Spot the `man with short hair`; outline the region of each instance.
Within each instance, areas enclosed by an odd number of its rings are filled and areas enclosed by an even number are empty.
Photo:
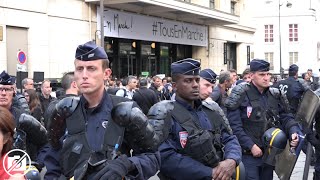
[[[135,90],[137,87],[137,82],[138,84],[137,78],[133,76],[129,76],[128,78],[127,76],[127,83],[125,87],[118,90],[117,91],[115,95],[117,96],[124,97],[130,99],[132,99],[135,92]]]
[[[232,88],[237,85],[236,84],[236,83],[238,79],[237,71],[234,69],[229,69],[228,71],[230,72],[231,82],[232,86],[230,87]]]
[[[81,97],[67,97],[61,100],[57,105],[48,123],[50,143],[51,148],[57,151],[62,150],[57,156],[61,156],[61,160],[57,162],[53,159],[59,159],[58,157],[51,159],[52,171],[46,177],[50,179],[59,178],[62,173],[68,178],[81,179],[100,179],[119,180],[128,178],[131,179],[147,179],[152,176],[158,171],[160,164],[159,154],[153,146],[159,144],[150,134],[155,134],[148,121],[134,101],[129,101],[123,97],[108,95],[104,87],[104,81],[110,77],[111,73],[109,66],[109,61],[106,53],[102,47],[98,47],[94,42],[88,42],[77,47],[74,62],[75,70],[74,77],[81,94]],[[67,132],[65,140],[61,141],[62,137]],[[135,122],[140,122],[139,126],[136,126]]]
[[[139,84],[139,89],[135,91],[135,92],[132,99],[133,100],[138,104],[141,109],[142,109],[143,113],[147,115],[148,112],[151,107],[158,102],[158,100],[157,96],[153,90],[147,88],[148,83],[147,79],[143,78],[144,79],[140,79]]]
[[[44,113],[47,109],[49,105],[49,103],[53,101],[56,98],[54,98],[50,95],[52,91],[51,84],[50,86],[51,82],[48,80],[44,80],[41,85],[41,92],[39,96],[39,101],[40,99],[42,113]]]
[[[10,76],[4,70],[0,75],[0,106],[5,108],[9,110],[13,116],[15,123],[16,128],[14,138],[14,142],[13,144],[14,148],[23,150],[27,152],[33,162],[37,162],[41,166],[37,166],[40,170],[43,166],[43,162],[42,157],[37,156],[40,150],[47,142],[46,129],[38,122],[39,121],[30,115],[25,114],[23,110],[14,107],[12,102],[15,95],[15,78]]]
[[[172,126],[170,130],[169,138],[159,147],[161,155],[161,166],[160,175],[172,179],[190,179],[194,180],[207,179],[230,179],[235,169],[236,165],[240,163],[241,155],[240,147],[235,136],[231,135],[226,128],[222,127],[224,123],[218,124],[211,122],[215,120],[211,114],[207,114],[203,109],[202,103],[200,97],[203,98],[207,97],[209,93],[203,91],[209,91],[212,85],[214,75],[213,71],[204,70],[202,74],[202,86],[207,82],[209,86],[199,87],[199,83],[201,79],[199,75],[200,67],[200,61],[189,58],[178,61],[171,64],[172,79],[173,86],[176,90],[176,95],[174,105],[174,109],[172,112]],[[224,145],[224,151],[221,149]],[[219,129],[219,131],[214,130]]]
[[[21,82],[21,83],[23,90],[24,91],[30,89],[34,89],[34,83],[33,79],[29,78],[24,78]]]
[[[74,74],[73,70],[72,72],[68,72],[64,74],[61,80],[61,87],[64,89],[65,93],[65,97],[72,96],[78,96],[79,94],[79,89],[76,83],[74,75]]]
[[[226,115],[225,101],[228,96],[227,92],[230,87],[231,89],[232,83],[232,78],[229,71],[222,71],[219,77],[219,83],[214,89],[211,95],[212,100],[218,103],[221,108],[222,108]]]
[[[225,104],[227,108],[228,112],[227,116],[234,134],[236,135],[242,148],[242,161],[245,167],[246,175],[246,179],[251,180],[268,180],[273,179],[273,174],[276,150],[284,149],[288,140],[290,140],[290,145],[293,149],[298,145],[299,139],[298,133],[301,133],[298,123],[294,121],[294,118],[292,114],[286,112],[285,107],[286,105],[283,100],[283,96],[278,89],[270,87],[270,74],[269,70],[270,64],[266,60],[255,59],[250,62],[251,80],[251,84],[245,83],[237,85],[227,99]],[[273,127],[276,131],[271,131]]]
[[[154,91],[156,93],[159,100],[159,101],[164,100],[166,100],[166,98],[164,94],[164,86],[163,86],[161,78],[158,76],[154,76],[152,79],[153,82],[152,83],[149,88],[150,89]]]
[[[292,64],[289,68],[289,76],[287,79],[279,81],[274,85],[273,86],[279,89],[282,93],[286,94],[287,97],[289,101],[290,107],[290,113],[294,114],[295,115],[297,113],[298,107],[302,98],[304,92],[308,89],[308,85],[307,84],[302,82],[302,84],[298,79],[298,74],[299,68],[296,64]]]
[[[247,68],[243,71],[242,76],[242,80],[248,83],[252,82],[251,81],[250,73],[250,69],[248,68]]]

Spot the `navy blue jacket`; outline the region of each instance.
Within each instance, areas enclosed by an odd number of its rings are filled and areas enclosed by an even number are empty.
[[[161,156],[161,173],[166,176],[170,178],[177,179],[190,179],[194,180],[201,179],[212,179],[212,167],[206,166],[190,157],[180,154],[179,152],[182,148],[180,141],[179,132],[187,130],[182,128],[180,124],[172,117],[172,126],[170,132],[169,137],[159,148]],[[221,125],[221,141],[225,146],[224,151],[224,155],[225,159],[231,159],[235,160],[237,164],[241,161],[241,148],[237,139],[234,135],[230,135],[225,128]],[[201,101],[195,101],[195,108],[193,108],[188,104],[178,97],[176,97],[176,101],[182,105],[194,116],[194,120],[198,121],[201,127],[207,130],[212,129],[212,126],[206,114],[202,109]]]
[[[228,107],[227,112],[228,110],[227,117],[228,119],[233,132],[237,137],[242,148],[242,149],[247,150],[251,150],[251,149],[255,143],[253,141],[245,132],[243,128],[243,120],[247,119],[247,108],[248,106],[252,106],[247,96],[246,93],[244,98],[241,102],[239,107],[235,110],[230,110]],[[278,107],[282,129],[284,128],[289,121],[293,121],[294,119],[293,115],[290,113],[286,113],[282,104],[278,104]],[[254,88],[256,93],[261,95],[260,96],[260,105],[266,109],[268,105],[267,104],[268,95],[267,92],[270,89],[267,89],[261,94],[255,86],[251,83],[251,88]],[[287,132],[287,135],[290,135],[296,132],[301,132],[298,126],[296,125],[290,128],[289,132]]]
[[[296,79],[292,76],[291,76],[284,80],[279,81],[273,86],[276,87],[285,92],[288,99],[290,103],[290,107],[291,113],[295,114],[298,108],[298,106],[303,94],[307,89],[308,88],[307,86],[305,87],[300,83],[298,79]],[[291,84],[291,86],[290,87],[286,87],[286,82]]]
[[[108,95],[105,90],[103,98],[98,106],[93,109],[89,109],[85,108],[82,110],[85,112],[87,121],[87,126],[86,130],[88,142],[92,150],[98,150],[102,147],[104,134],[105,134],[105,129],[102,125],[102,122],[107,121],[111,116],[111,110],[113,107],[112,100],[109,94]],[[153,153],[139,154],[128,158],[135,165],[138,174],[135,174],[134,177],[129,175],[130,179],[147,179],[155,174],[159,170],[160,166],[160,155],[158,151],[157,153]],[[53,150],[51,147],[46,156],[46,160],[45,164],[48,171],[45,179],[52,179],[57,178],[62,174],[61,170],[59,166],[59,156],[63,156],[59,151]],[[79,103],[86,103],[86,99],[82,96]],[[123,143],[122,145],[127,148],[127,145]]]

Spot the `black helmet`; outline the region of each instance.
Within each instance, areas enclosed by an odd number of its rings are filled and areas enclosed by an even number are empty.
[[[262,137],[263,139],[262,140],[265,146],[265,150],[263,158],[265,162],[266,163],[272,165],[276,164],[275,163],[275,156],[280,153],[285,149],[287,143],[287,139],[286,135],[281,129],[272,127],[274,128],[272,128],[268,129],[263,135]]]

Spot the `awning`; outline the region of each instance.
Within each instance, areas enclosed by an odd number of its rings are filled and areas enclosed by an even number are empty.
[[[182,1],[174,0],[104,0],[103,3],[105,7],[132,12],[144,15],[166,18],[172,20],[180,21],[202,25],[228,25],[235,24],[239,23],[239,16],[229,13],[223,12],[218,10],[212,9],[202,6]],[[85,2],[91,2],[96,4],[100,4],[100,0],[85,0]]]

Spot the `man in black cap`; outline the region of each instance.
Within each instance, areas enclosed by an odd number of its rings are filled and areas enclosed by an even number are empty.
[[[53,112],[48,122],[48,135],[51,148],[56,155],[61,157],[61,161],[55,162],[56,157],[51,159],[49,170],[51,171],[45,176],[49,179],[59,178],[61,173],[68,178],[74,177],[74,179],[102,179],[115,180],[122,179],[127,177],[131,179],[147,179],[158,171],[160,164],[159,153],[156,152],[158,142],[154,135],[153,128],[148,123],[146,117],[133,101],[127,102],[126,98],[108,95],[104,87],[104,82],[111,76],[111,71],[108,58],[103,48],[99,47],[94,42],[87,42],[76,49],[74,64],[75,68],[74,77],[81,94],[80,98],[74,97],[67,97],[61,100],[56,106],[56,111]],[[66,131],[67,134],[62,146],[61,140]],[[131,148],[133,151],[133,156],[129,157]],[[132,111],[134,114],[134,121],[132,120],[133,116]],[[141,124],[136,125],[137,122]]]
[[[209,92],[203,92],[212,89],[215,78],[215,73],[211,70],[207,69],[201,72],[202,78],[199,77],[200,66],[200,62],[189,58],[171,64],[173,87],[176,91],[176,95],[174,105],[174,109],[172,113],[172,125],[169,137],[159,148],[161,155],[161,166],[160,175],[172,179],[194,180],[207,179],[230,179],[230,178],[241,158],[241,150],[238,142],[235,136],[229,133],[227,129],[221,124],[212,123],[211,119],[214,120],[212,114],[206,114],[203,109],[200,97],[203,99],[208,98]],[[204,88],[199,86],[200,80]],[[215,131],[217,127],[218,125],[219,131]],[[221,150],[224,145],[224,151]]]
[[[210,69],[203,69],[202,71],[201,69],[199,76],[200,74],[200,83],[199,81],[200,89],[200,98],[203,100],[205,100],[210,97],[211,94],[215,85],[216,81],[216,79],[217,75]]]
[[[286,113],[281,93],[278,89],[269,87],[271,74],[269,72],[269,67],[270,65],[266,60],[255,59],[250,62],[251,79],[251,83],[242,83],[236,86],[226,101],[226,105],[228,113],[227,116],[231,127],[234,133],[237,137],[242,148],[242,162],[244,163],[246,171],[246,178],[252,180],[256,179],[257,180],[272,179],[273,175],[274,164],[271,151],[267,151],[267,148],[272,148],[265,146],[270,143],[263,141],[268,139],[262,138],[264,134],[269,128],[274,127],[280,128],[279,132],[284,131],[290,140],[290,146],[295,147],[298,145],[299,140],[298,135],[301,131],[298,125],[294,120],[292,114]],[[282,140],[283,142],[280,147],[285,147],[287,139],[279,139],[275,138],[275,142],[271,142],[270,145],[278,144]]]
[[[45,128],[41,125],[39,121],[30,115],[26,114],[22,109],[18,109],[17,107],[13,106],[13,99],[15,95],[15,78],[10,76],[4,70],[0,75],[0,106],[5,108],[9,110],[12,114],[15,121],[16,128],[15,131],[13,148],[23,150],[27,152],[33,162],[37,162],[39,166],[37,166],[40,170],[43,165],[43,158],[37,155],[42,150],[43,146],[47,143],[46,132]]]
[[[306,83],[303,83],[298,80],[298,74],[299,68],[296,64],[292,64],[289,68],[289,76],[287,79],[279,81],[273,86],[277,88],[283,93],[286,94],[290,104],[290,112],[295,115],[296,111],[297,113],[298,106],[302,98],[303,93],[308,89],[308,87]]]

